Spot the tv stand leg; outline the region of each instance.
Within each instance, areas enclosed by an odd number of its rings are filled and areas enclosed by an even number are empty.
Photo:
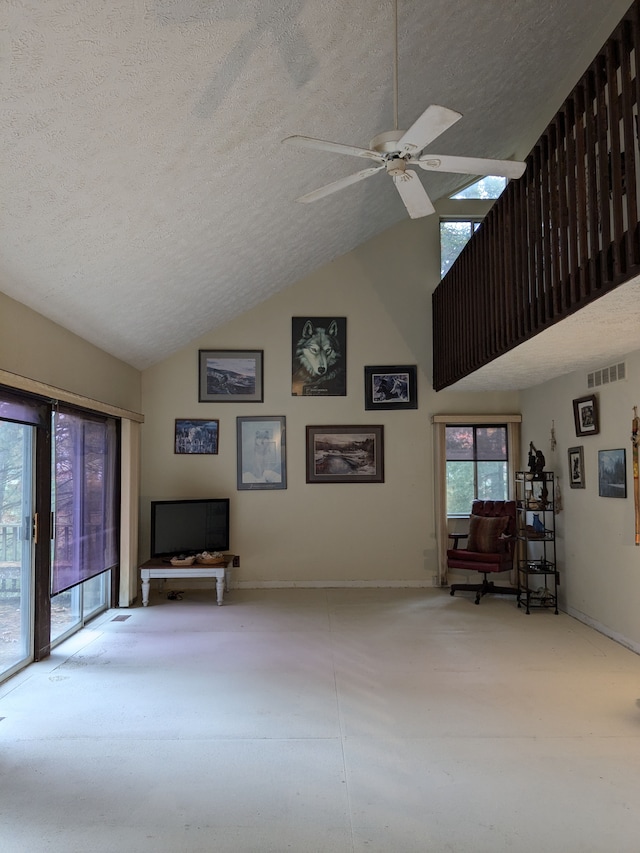
[[[150,586],[150,580],[151,579],[147,578],[142,580],[142,601],[144,607],[148,606]]]
[[[225,580],[224,573],[222,577],[217,577],[216,581],[217,603],[220,607],[223,603],[224,592],[225,586]]]

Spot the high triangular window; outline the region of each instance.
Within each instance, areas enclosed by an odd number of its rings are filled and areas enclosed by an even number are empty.
[[[507,184],[507,179],[503,177],[489,176],[482,178],[450,197],[454,199],[496,199],[501,195]]]

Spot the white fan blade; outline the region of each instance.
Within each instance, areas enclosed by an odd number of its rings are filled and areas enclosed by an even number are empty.
[[[404,203],[411,218],[418,218],[435,213],[435,209],[429,197],[415,172],[405,171],[401,176],[393,176],[393,181]]]
[[[363,170],[352,175],[348,176],[302,196],[295,200],[299,202],[306,203],[315,201],[350,185],[360,181],[374,174],[385,167],[382,165]]]
[[[436,171],[469,175],[498,176],[509,178],[519,178],[524,172],[526,168],[526,163],[518,161],[464,157],[449,155],[428,154],[410,162],[417,163],[423,170]]]
[[[433,140],[458,121],[463,116],[455,111],[439,105],[430,105],[404,134],[398,142],[398,148],[403,153],[415,154],[421,151]]]
[[[307,148],[316,150],[320,150],[372,159],[378,162],[384,161],[379,153],[375,151],[356,147],[298,135],[294,135],[283,139],[282,142],[300,148]]]

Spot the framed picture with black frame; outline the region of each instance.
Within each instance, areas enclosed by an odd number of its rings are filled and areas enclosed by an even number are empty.
[[[417,394],[417,365],[408,365],[406,366],[365,366],[364,370],[365,380],[365,410],[371,410],[418,409]]]
[[[626,467],[626,451],[623,447],[619,449],[598,451],[598,472],[599,496],[617,498],[627,498]]]
[[[189,454],[214,455],[218,454],[219,428],[219,419],[175,419],[174,454]]]
[[[346,352],[347,344],[346,335],[347,317],[336,317],[303,316],[292,318],[292,367],[291,390],[292,396],[346,396]]]
[[[576,437],[599,434],[599,417],[597,396],[592,395],[573,400],[573,403]]]
[[[584,456],[583,446],[568,448],[569,479],[570,487],[576,489],[585,489]]]

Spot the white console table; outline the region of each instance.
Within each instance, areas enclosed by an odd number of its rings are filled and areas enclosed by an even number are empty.
[[[223,603],[224,593],[228,588],[228,571],[233,567],[234,555],[226,555],[226,563],[221,566],[209,566],[195,563],[191,566],[172,566],[170,562],[154,559],[145,562],[140,568],[142,584],[142,606],[148,606],[151,579],[168,579],[193,578],[200,579],[215,578],[216,582],[217,603],[220,607]]]

